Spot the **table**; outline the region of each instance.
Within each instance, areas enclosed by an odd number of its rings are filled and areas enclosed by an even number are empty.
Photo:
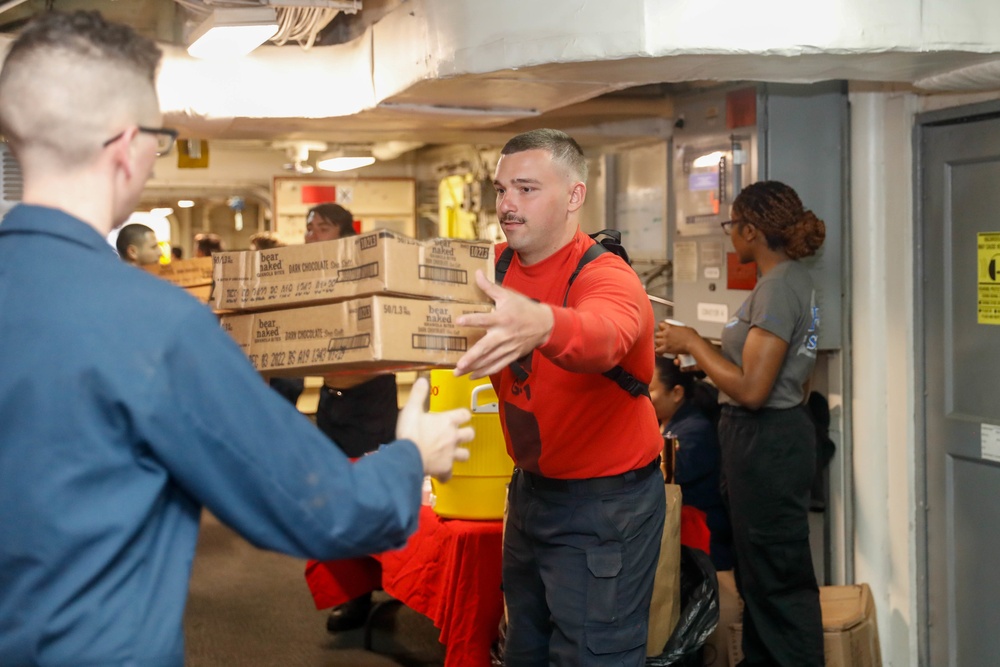
[[[423,506],[421,511],[417,530],[402,549],[383,553],[367,558],[324,562],[310,561],[306,571],[307,582],[319,609],[338,605],[367,592],[380,588],[412,609],[428,617],[441,632],[439,638],[446,650],[445,667],[486,667],[490,665],[489,648],[497,636],[503,609],[501,585],[502,521],[476,521],[439,518],[430,507]]]

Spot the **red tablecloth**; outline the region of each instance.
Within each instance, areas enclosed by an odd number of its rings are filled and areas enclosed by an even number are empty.
[[[418,529],[403,549],[382,553],[367,559],[318,562],[312,561],[307,565],[306,578],[318,609],[334,606],[379,587],[414,610],[429,617],[440,631],[440,640],[446,649],[445,667],[486,667],[490,664],[489,647],[496,638],[503,607],[501,588],[502,522],[441,519],[428,506],[421,509]]]

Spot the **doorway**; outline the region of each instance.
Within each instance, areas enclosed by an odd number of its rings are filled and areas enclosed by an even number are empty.
[[[994,103],[918,116],[916,130],[918,177],[916,197],[918,247],[916,285],[917,322],[920,334],[916,363],[917,388],[918,462],[924,465],[924,488],[918,488],[918,506],[927,509],[918,519],[918,560],[926,594],[919,602],[921,665],[960,667],[993,664],[1000,653],[1000,633],[996,632],[995,611],[1000,595],[1000,568],[996,568],[996,555],[1000,550],[1000,402],[996,391],[1000,370],[1000,302],[1000,281],[995,287],[983,279],[982,258],[991,238],[1000,241],[1000,103]]]

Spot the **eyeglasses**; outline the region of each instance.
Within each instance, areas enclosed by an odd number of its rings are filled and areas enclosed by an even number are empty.
[[[161,157],[168,154],[173,146],[179,134],[177,130],[169,128],[152,128],[141,126],[137,126],[138,131],[142,133],[152,134],[157,140],[157,145],[156,156]],[[103,147],[106,147],[118,140],[126,133],[123,131],[103,143]]]
[[[723,230],[726,234],[730,234],[732,228],[736,221],[732,220],[726,220],[728,221],[721,222],[720,225]]]

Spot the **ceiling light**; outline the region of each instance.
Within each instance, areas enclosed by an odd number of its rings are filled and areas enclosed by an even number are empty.
[[[243,56],[249,53],[275,35],[279,31],[276,10],[271,7],[254,7],[226,8],[220,7],[214,9],[207,19],[190,34],[188,52],[191,56],[205,59]]]
[[[371,155],[371,149],[345,149],[326,154],[317,160],[316,164],[319,169],[332,172],[338,172],[361,168],[373,164],[377,159]]]
[[[711,153],[700,156],[694,160],[692,166],[696,168],[713,167],[717,167],[719,164],[721,159],[727,155],[719,150]]]
[[[190,208],[194,207],[195,203],[193,200],[179,200],[177,203],[178,208]]]

